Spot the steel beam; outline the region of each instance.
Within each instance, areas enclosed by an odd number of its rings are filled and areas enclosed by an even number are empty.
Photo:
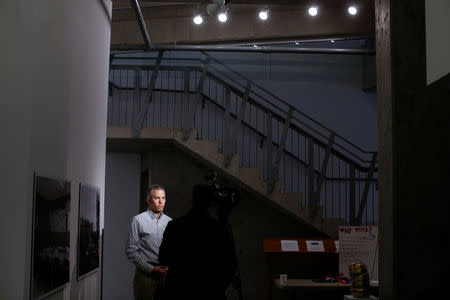
[[[266,158],[267,178],[268,186],[267,186],[269,194],[273,192],[275,185],[275,179],[273,175],[273,164],[272,153],[273,149],[272,132],[272,115],[270,111],[266,111],[266,133],[267,137],[266,144]]]
[[[232,130],[231,129],[231,105],[230,96],[231,92],[229,88],[225,88],[225,104],[224,127],[224,142],[223,146],[224,160],[224,166],[227,167],[230,165],[234,151],[234,146],[233,139],[231,135]]]
[[[279,166],[281,159],[282,154],[285,147],[288,129],[289,129],[291,120],[293,115],[294,110],[293,107],[290,107],[285,122],[282,133],[282,135],[279,142],[279,146],[275,160],[274,164],[277,168]]]
[[[371,163],[367,177],[367,180],[365,184],[363,194],[360,203],[358,213],[356,217],[356,221],[358,224],[356,225],[361,225],[363,212],[366,206],[368,193],[369,191],[370,186],[372,183],[373,176],[377,158],[377,153],[373,153],[372,159]]]
[[[321,171],[320,176],[317,181],[316,190],[316,192],[320,193],[322,184],[326,178],[326,172],[328,165],[328,163],[334,141],[335,135],[332,133],[329,138],[325,156],[323,161]]]
[[[348,55],[375,55],[375,49],[359,49],[337,48],[322,48],[290,47],[278,47],[261,46],[257,47],[239,46],[204,45],[154,45],[151,50],[183,51],[208,51],[213,52],[217,51],[224,52],[241,52],[264,53],[290,53],[313,54],[325,54]],[[145,45],[111,45],[111,51],[134,51],[145,50]]]
[[[350,179],[349,186],[349,217],[350,225],[353,226],[357,225],[356,222],[355,218],[356,210],[356,193],[355,172],[355,168],[354,164],[349,163],[349,175]]]
[[[140,111],[137,117],[137,121],[133,126],[133,137],[135,138],[139,137],[141,130],[142,129],[144,120],[147,113],[148,107],[152,99],[153,90],[155,85],[159,70],[164,51],[159,51],[155,65],[153,69],[151,78],[148,87],[148,91],[149,97],[147,101],[144,105],[145,105],[144,109]]]
[[[197,86],[194,105],[193,105],[192,109],[188,112],[186,118],[184,118],[183,123],[183,140],[188,140],[191,129],[194,127],[195,115],[201,104],[204,82],[206,79],[208,69],[209,61],[210,61],[208,57],[207,57],[204,65],[200,79]]]
[[[145,44],[147,50],[148,49],[152,48],[152,46],[150,38],[147,29],[146,25],[138,0],[130,0],[131,4],[133,7],[135,11],[137,19]]]

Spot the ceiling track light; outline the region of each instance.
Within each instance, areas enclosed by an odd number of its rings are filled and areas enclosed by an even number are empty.
[[[309,15],[314,17],[315,16],[318,14],[318,8],[317,6],[313,6],[309,8],[308,11]]]
[[[222,7],[217,16],[218,20],[222,23],[223,23],[227,22],[228,18],[228,9],[227,9],[224,7]]]
[[[199,25],[201,25],[203,22],[203,16],[202,18],[201,14],[198,14],[194,16],[193,20],[194,24]]]
[[[267,4],[264,8],[259,11],[258,16],[260,20],[265,21],[269,18],[269,12],[270,10],[268,5]]]
[[[197,10],[193,18],[193,20],[194,24],[199,25],[201,25],[203,22],[203,17],[201,13],[199,5],[197,5]]]
[[[358,11],[358,10],[356,6],[352,6],[348,7],[348,13],[351,15],[356,15]]]

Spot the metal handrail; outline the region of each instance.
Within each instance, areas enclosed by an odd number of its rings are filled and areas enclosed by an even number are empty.
[[[280,98],[269,91],[258,85],[253,81],[233,70],[221,62],[217,59],[207,54],[206,52],[202,51],[205,55],[209,57],[216,62],[234,74],[239,76],[244,80],[250,82],[253,86],[257,87],[269,95],[287,106],[300,114],[309,120],[313,122],[338,137],[352,146],[356,149],[363,153],[371,154],[376,152],[367,151],[363,150],[335,132],[329,129],[328,128],[299,110]]]
[[[332,152],[339,158],[344,160],[348,163],[353,163],[358,170],[366,172],[370,169],[361,166],[347,157],[340,155],[336,150]],[[254,128],[243,119],[242,124],[247,128],[261,137],[261,139],[267,140],[267,136],[258,130]],[[292,158],[297,160],[305,166],[309,166],[306,162],[299,157],[293,154],[289,151],[283,148],[283,152]],[[202,97],[210,102],[225,112],[225,107],[216,102],[208,96],[202,93]],[[158,92],[184,93],[184,90],[174,90],[166,89],[156,88],[152,91]],[[109,80],[109,84],[118,90],[123,91],[131,91],[135,88],[121,87],[110,81]],[[313,138],[315,137],[310,136],[305,132],[295,126],[295,129],[303,133],[309,137]],[[280,120],[283,118],[278,115],[274,113],[273,117]],[[230,111],[230,115],[235,119],[237,119],[237,115],[231,112]],[[280,145],[276,142],[272,141],[273,146],[277,147]],[[249,98],[248,101],[254,105],[253,99]],[[320,172],[315,170],[315,174],[319,176]],[[331,177],[325,177],[326,181],[332,179]],[[146,91],[146,88],[140,88],[141,91]],[[195,92],[190,92],[191,94],[195,94]],[[321,146],[325,146],[325,144],[320,144]]]
[[[260,86],[256,83],[230,68],[219,60],[210,55],[205,51],[199,51],[210,59],[223,67],[233,74],[239,76],[243,81],[251,83],[252,86],[256,87],[265,93],[288,107],[288,110],[292,109],[310,121],[314,123],[330,133],[334,135],[346,143],[362,153],[367,154],[373,154],[377,151],[367,151],[362,149],[350,141],[340,135],[334,131],[328,128],[319,122],[310,117],[293,106],[264,88]],[[169,60],[197,61],[198,61],[204,64],[205,62],[204,60],[196,58],[164,58],[162,59]],[[219,72],[233,82],[243,88],[247,88],[246,87],[229,76],[222,72],[216,69],[217,72]],[[273,106],[274,106],[271,102],[266,100],[263,96],[255,92],[250,90],[250,92],[262,98],[262,100]],[[157,58],[149,57],[137,57],[132,59],[148,59],[152,60]],[[176,49],[169,51],[177,51]],[[341,149],[351,152],[343,148]],[[371,162],[369,161],[365,161],[360,159],[365,162]],[[131,58],[127,57],[126,60]],[[286,111],[282,111],[286,113]]]
[[[209,72],[207,74],[223,84],[227,84],[233,91],[233,92],[242,96],[245,91],[245,87],[227,74],[211,66],[209,69],[214,69],[215,72],[223,76],[228,80],[244,89],[242,90],[236,89],[219,77],[213,73]],[[142,66],[122,64],[111,66],[111,69],[133,69],[138,70],[153,69],[153,66],[149,65]],[[333,153],[342,159],[354,164],[357,169],[367,171],[368,167],[363,166],[351,159],[347,156],[332,148]],[[320,140],[303,130],[299,127],[292,123],[290,124],[295,130],[312,139],[319,145],[326,148],[326,142]],[[291,120],[294,120],[314,133],[326,140],[328,137],[294,116]],[[370,160],[366,160],[360,157],[356,154],[338,143],[334,144],[341,149],[357,160],[363,163],[370,163]],[[267,100],[260,94],[250,90],[251,93],[261,99],[264,103],[285,114],[288,113]],[[204,63],[203,59],[191,58],[186,59],[182,58],[162,58],[168,60],[196,61],[199,62]],[[153,57],[122,57],[119,59],[128,60],[153,60]],[[189,65],[184,65],[183,68],[188,68],[192,70],[201,71],[201,67]],[[180,67],[164,65],[160,69],[171,69],[175,70]],[[284,122],[285,118],[278,114],[274,115],[279,121]],[[249,97],[249,101],[260,106],[261,104],[257,101]],[[269,108],[263,106],[259,108],[275,112]],[[322,125],[320,125],[331,133],[335,133]],[[321,124],[308,117],[308,119],[312,120],[319,125]],[[371,152],[363,151],[367,154],[376,152]],[[305,114],[297,110],[300,114],[304,115]],[[286,103],[282,100],[283,103]]]
[[[309,117],[305,114],[296,109],[292,106],[288,104],[281,100],[284,104],[288,105],[289,109],[292,108],[296,112],[300,113],[308,119],[319,125],[330,133],[334,135],[352,146],[356,147],[356,149],[360,150],[360,148],[349,142],[338,134],[333,131],[328,129],[316,121]],[[292,119],[298,122],[326,140],[328,137],[323,134],[310,126],[304,122],[293,116]],[[286,114],[289,113],[274,105],[272,102],[268,101],[260,94],[250,90],[250,94],[251,93],[261,98],[265,102],[269,105],[278,110]],[[352,156],[365,163],[370,163],[370,160],[365,160],[361,158],[352,152],[337,143],[334,144]],[[216,73],[217,72],[226,77],[230,80],[242,87],[244,86],[232,78],[226,74],[216,69]],[[371,152],[362,150],[360,151],[366,154],[372,154],[377,152]]]
[[[230,153],[238,153],[240,158],[239,165],[243,167],[253,167],[255,162],[260,168],[262,180],[266,180],[269,194],[274,180],[280,180],[280,192],[301,192],[304,196],[299,202],[300,207],[323,207],[325,217],[342,218],[349,224],[360,224],[364,218],[368,224],[377,219],[376,207],[377,181],[376,155],[372,156],[370,167],[356,154],[356,150],[349,151],[341,141],[332,146],[332,135],[326,140],[326,132],[299,116],[292,118],[292,111],[286,114],[284,105],[277,106],[277,101],[261,96],[262,92],[257,90],[252,93],[248,82],[246,89],[242,88],[243,81],[238,76],[234,76],[217,65],[199,65],[203,60],[195,58],[184,59],[182,54],[174,58],[166,58],[164,62],[155,64],[145,58],[133,57],[144,61],[140,63],[133,62],[124,57],[111,65],[110,84],[111,101],[108,105],[108,119],[113,124],[136,124],[136,115],[140,117],[143,111],[147,120],[138,126],[168,127],[181,126],[185,132],[187,128],[198,128],[198,138],[202,140],[217,140],[219,144],[219,151],[224,154],[224,165]],[[142,101],[151,107],[151,114],[147,115],[148,107],[142,108]],[[160,74],[161,83],[154,81],[155,74]],[[123,96],[132,101],[123,106]],[[178,105],[176,109],[170,109],[171,102]],[[286,145],[285,133],[288,132],[289,140]],[[229,136],[238,137],[239,141],[234,141]],[[203,82],[208,85],[203,90]],[[262,117],[258,123],[258,114]],[[282,157],[281,165],[278,157]]]

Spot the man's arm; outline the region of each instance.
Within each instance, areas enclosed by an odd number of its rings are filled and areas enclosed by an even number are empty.
[[[135,217],[134,217],[132,221],[131,227],[130,231],[126,250],[126,254],[129,260],[133,263],[141,270],[149,274],[152,272],[154,267],[147,262],[141,255],[140,250],[138,245],[139,239],[139,224]]]

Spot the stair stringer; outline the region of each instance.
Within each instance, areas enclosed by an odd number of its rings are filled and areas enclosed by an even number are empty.
[[[260,167],[244,168],[239,167],[239,154],[234,154],[228,167],[224,167],[224,155],[219,152],[219,145],[217,141],[201,140],[197,139],[197,129],[192,129],[187,140],[183,140],[183,130],[179,128],[149,128],[147,127],[142,129],[141,133],[138,139],[143,140],[163,140],[172,141],[179,148],[218,170],[241,187],[254,194],[263,198],[283,211],[294,217],[301,222],[310,226],[332,237],[337,237],[337,228],[334,224],[341,223],[333,219],[329,222],[323,218],[322,213],[323,209],[319,207],[314,214],[311,214],[308,207],[302,207],[301,204],[302,193],[284,193],[280,192],[280,181],[276,182],[274,191],[269,194],[266,182],[260,178]],[[133,139],[132,127],[118,126],[108,126],[107,133],[107,139]]]

